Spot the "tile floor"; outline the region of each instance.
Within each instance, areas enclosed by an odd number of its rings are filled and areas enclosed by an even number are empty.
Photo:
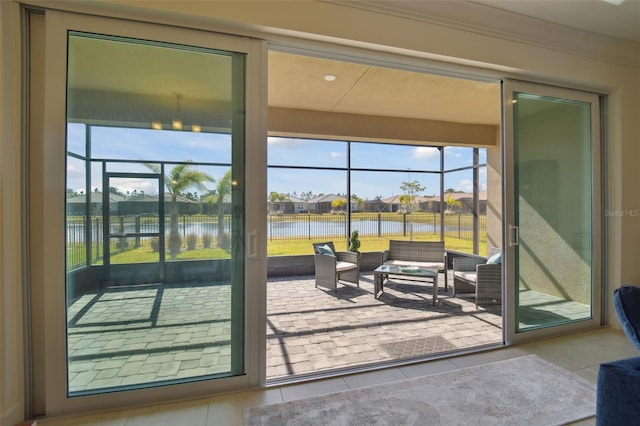
[[[152,425],[156,426],[169,425],[243,425],[243,408],[304,398],[353,388],[378,384],[478,365],[528,354],[536,354],[595,383],[599,363],[606,361],[636,356],[637,352],[621,331],[611,328],[600,329],[503,348],[431,361],[326,379],[217,396],[172,404],[162,404],[157,406],[57,419],[40,419],[37,424],[51,426],[92,425],[111,426]],[[594,425],[595,419],[588,419],[577,423],[581,425]]]

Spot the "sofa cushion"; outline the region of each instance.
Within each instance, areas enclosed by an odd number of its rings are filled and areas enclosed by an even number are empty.
[[[440,271],[444,270],[444,262],[429,262],[407,261],[390,259],[384,262],[384,265],[393,266],[415,266],[424,269],[431,269]]]
[[[496,254],[495,254],[490,257],[489,258],[486,263],[489,264],[501,264],[501,259],[502,253],[498,253]]]
[[[460,279],[461,279],[472,284],[475,284],[477,279],[477,273],[474,271],[454,271],[454,277]]]

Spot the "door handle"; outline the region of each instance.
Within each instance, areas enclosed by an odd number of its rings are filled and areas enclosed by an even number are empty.
[[[253,230],[248,233],[248,248],[249,246],[248,254],[248,258],[252,258],[253,259],[257,258],[257,231]]]
[[[509,246],[515,246],[519,245],[519,226],[509,225]]]

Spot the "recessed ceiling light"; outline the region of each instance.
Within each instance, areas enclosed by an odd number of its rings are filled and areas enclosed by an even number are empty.
[[[601,0],[603,1],[611,4],[618,5],[622,4],[625,0]]]
[[[324,80],[329,81],[334,81],[338,78],[334,75],[332,74],[328,74],[324,76]]]

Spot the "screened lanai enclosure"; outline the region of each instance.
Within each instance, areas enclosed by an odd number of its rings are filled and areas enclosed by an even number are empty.
[[[242,54],[164,43],[72,32],[68,41],[66,227],[68,389],[71,395],[197,378],[234,376],[243,372],[244,259],[246,255],[244,219],[245,182],[244,59]],[[311,242],[334,239],[340,248],[354,229],[362,234],[363,273],[376,267],[377,254],[389,239],[422,239],[459,241],[455,249],[468,253],[482,253],[487,248],[487,203],[492,203],[487,186],[487,152],[485,148],[412,145],[376,140],[347,141],[336,138],[299,138],[277,136],[269,137],[267,223],[269,276],[286,277],[313,274]],[[274,108],[282,113],[287,102],[278,105],[277,91],[272,91]],[[495,131],[488,132],[495,143]]]
[[[208,378],[242,376],[245,366],[245,262],[249,253],[245,224],[246,183],[245,104],[245,55],[199,47],[74,32],[68,38],[65,225],[68,391],[71,396]],[[313,272],[312,242],[331,240],[343,250],[353,230],[360,232],[362,285],[352,296],[368,307],[370,275],[390,239],[446,241],[450,257],[485,255],[489,247],[500,245],[500,203],[499,166],[497,122],[480,125],[452,124],[450,130],[477,138],[475,147],[416,140],[415,123],[405,121],[406,130],[384,135],[398,123],[394,119],[380,130],[380,138],[341,138],[334,134],[295,136],[277,130],[289,119],[296,121],[295,100],[279,97],[277,87],[270,91],[270,135],[268,139],[266,220],[268,300],[314,300],[313,311],[339,311],[343,308],[315,299],[324,295],[308,288]],[[305,308],[268,302],[267,337],[268,377],[276,378],[328,369],[306,361],[296,364],[286,345],[288,319]],[[499,304],[481,314],[485,329],[449,348],[501,343],[501,308]],[[393,308],[406,311],[407,337],[416,322],[424,323],[421,289],[408,307],[401,303]],[[464,310],[456,302],[428,314],[452,320],[473,310],[473,302],[464,302]],[[349,364],[385,362],[396,358],[384,352],[343,358]],[[498,84],[474,83],[497,102]],[[325,335],[297,324],[298,332]],[[383,317],[389,306],[383,299],[378,308]],[[347,339],[339,345],[352,346]]]

